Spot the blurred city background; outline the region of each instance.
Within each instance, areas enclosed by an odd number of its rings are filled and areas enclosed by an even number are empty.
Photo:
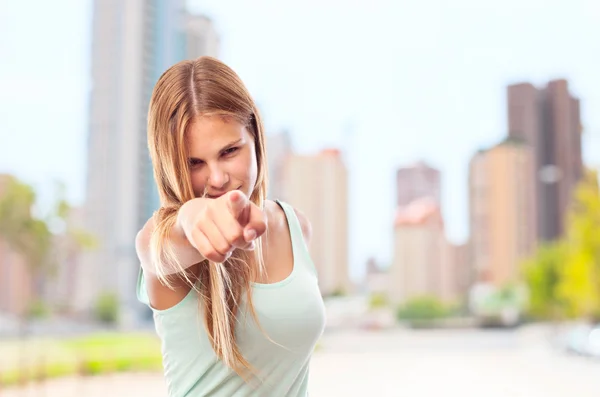
[[[175,62],[208,54],[220,58],[238,72],[260,106],[267,128],[271,198],[285,200],[307,214],[313,225],[312,253],[327,309],[327,328],[315,352],[311,373],[311,396],[597,396],[600,389],[600,251],[600,41],[600,3],[596,0],[446,1],[338,0],[293,2],[214,0],[89,0],[0,1],[0,396],[101,396],[165,396],[159,342],[154,335],[151,311],[135,299],[138,264],[133,237],[159,205],[146,145],[146,114],[151,91],[160,74]]]

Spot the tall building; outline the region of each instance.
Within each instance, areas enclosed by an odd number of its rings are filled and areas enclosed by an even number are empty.
[[[375,294],[379,293],[387,295],[389,290],[389,280],[388,269],[383,269],[379,266],[374,258],[370,258],[367,262],[364,289],[367,293],[371,294]]]
[[[0,239],[0,313],[9,313],[15,315],[21,314],[27,309],[27,305],[31,300],[34,295],[34,280],[24,257],[10,248],[6,242]]]
[[[514,138],[510,138],[490,149],[478,152],[471,160],[469,178],[471,248],[471,258],[474,269],[476,280],[488,282],[499,287],[505,284],[519,279],[521,261],[532,254],[537,242],[534,208],[535,207],[533,190],[535,186],[532,174],[522,171],[531,169],[534,158],[532,148]]]
[[[183,0],[167,1],[152,0],[104,1],[96,0],[94,4],[92,59],[93,88],[91,93],[89,127],[85,228],[96,236],[99,246],[97,250],[84,256],[84,272],[77,283],[76,300],[79,310],[88,311],[101,292],[116,293],[120,300],[124,321],[132,320],[144,309],[135,299],[135,284],[139,265],[134,242],[137,232],[159,205],[147,147],[146,124],[149,101],[154,84],[167,67],[183,59],[216,54],[205,51],[216,51],[216,35],[207,18],[187,15]]]
[[[157,52],[154,58],[154,66],[152,74],[152,82],[146,86],[145,94],[146,102],[144,117],[144,122],[153,87],[164,71],[174,64],[184,59],[193,59],[204,55],[218,58],[220,42],[218,35],[212,20],[203,15],[191,15],[184,11],[180,0],[173,2],[158,1],[157,4],[162,8],[157,12],[162,13],[167,17],[158,21],[164,23],[163,28],[166,32],[170,32],[170,40],[158,41]],[[144,206],[142,216],[143,221],[148,220],[160,205],[158,193],[154,179],[152,167],[147,146],[145,143],[144,148],[145,155],[143,161],[145,179],[144,184],[148,199],[144,200]],[[146,131],[144,127],[144,139]]]
[[[215,28],[213,21],[209,18],[203,15],[185,15],[185,27],[184,31],[185,41],[185,55],[189,58],[194,58],[198,56],[205,55],[219,58],[220,40],[218,33]]]
[[[430,197],[440,204],[440,193],[441,189],[440,176],[440,172],[423,162],[419,162],[410,166],[401,168],[397,170],[397,206],[402,207],[406,206],[415,200],[425,197]]]
[[[266,136],[268,168],[268,179],[269,183],[268,190],[268,198],[273,199],[286,200],[284,188],[284,183],[285,171],[284,167],[288,157],[293,153],[290,135],[288,131],[283,131],[278,133]]]
[[[570,94],[567,80],[555,80],[549,82],[546,87],[539,89],[528,83],[516,84],[507,87],[509,137],[524,139],[533,149],[535,160],[529,173],[533,176],[535,185],[534,196],[537,217],[536,228],[539,239],[543,241],[555,240],[563,235],[564,223],[573,192],[583,173],[581,138],[580,105],[579,100]]]
[[[389,298],[394,303],[400,303],[415,297],[426,296],[432,296],[442,298],[442,268],[447,248],[447,244],[444,233],[444,226],[439,204],[431,196],[412,201],[408,206],[400,207],[397,212],[394,224],[394,232],[395,236],[393,260],[389,273]]]
[[[329,149],[323,151],[316,155],[290,155],[285,163],[284,192],[287,201],[305,214],[312,224],[312,236],[309,249],[319,277],[319,283],[322,294],[327,295],[343,291],[348,292],[350,285],[348,272],[348,204],[347,171],[339,150]]]
[[[468,244],[461,244],[457,245],[447,242],[443,252],[441,274],[441,285],[440,296],[443,301],[457,303],[466,302],[469,290],[472,284],[468,248]]]

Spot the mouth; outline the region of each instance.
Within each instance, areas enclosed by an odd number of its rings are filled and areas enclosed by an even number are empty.
[[[219,193],[209,194],[208,193],[206,194],[205,195],[206,198],[214,199],[218,198],[227,193],[234,190],[240,190],[241,188],[241,186],[235,189],[224,191]]]

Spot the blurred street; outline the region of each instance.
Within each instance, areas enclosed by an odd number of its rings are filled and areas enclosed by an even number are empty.
[[[547,327],[532,326],[513,330],[429,330],[415,331],[400,329],[380,332],[344,331],[326,333],[312,362],[311,383],[311,397],[352,396],[402,397],[406,396],[515,397],[596,397],[600,388],[600,363],[583,358],[567,355],[551,347],[549,339],[550,331]],[[91,378],[73,378],[54,381],[26,390],[0,391],[1,397],[22,397],[29,396],[62,397],[79,396],[94,397],[105,396],[108,389],[112,397],[131,396],[157,397],[166,395],[163,379],[157,374],[123,374]]]

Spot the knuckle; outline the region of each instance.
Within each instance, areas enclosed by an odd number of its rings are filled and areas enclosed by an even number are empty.
[[[198,214],[196,218],[196,226],[199,227],[209,219],[209,214],[208,209],[205,209]]]
[[[196,248],[200,253],[203,253],[204,248],[204,244],[202,239],[196,234],[193,233],[191,239],[189,239],[190,242],[192,246]]]
[[[226,237],[229,242],[232,243],[239,239],[243,236],[243,230],[240,228],[235,228],[235,229],[228,231],[227,235]]]
[[[203,212],[206,217],[209,218],[213,216],[215,212],[214,204],[213,202],[209,202],[211,203],[207,204]]]
[[[204,243],[203,242],[199,249],[200,252],[203,256],[208,257],[213,254],[213,252],[212,248],[208,246]]]
[[[217,249],[219,254],[222,255],[226,253],[230,250],[231,246],[228,242],[225,241],[225,242],[219,244],[216,248]]]
[[[266,230],[267,226],[267,222],[263,219],[262,219],[256,223],[256,227],[257,231],[263,232]]]
[[[217,262],[221,260],[222,256],[216,250],[212,249],[210,249],[208,253],[204,256],[209,260]]]
[[[235,243],[236,239],[236,237],[232,234],[230,233],[226,235],[225,238],[227,242],[230,246]]]

